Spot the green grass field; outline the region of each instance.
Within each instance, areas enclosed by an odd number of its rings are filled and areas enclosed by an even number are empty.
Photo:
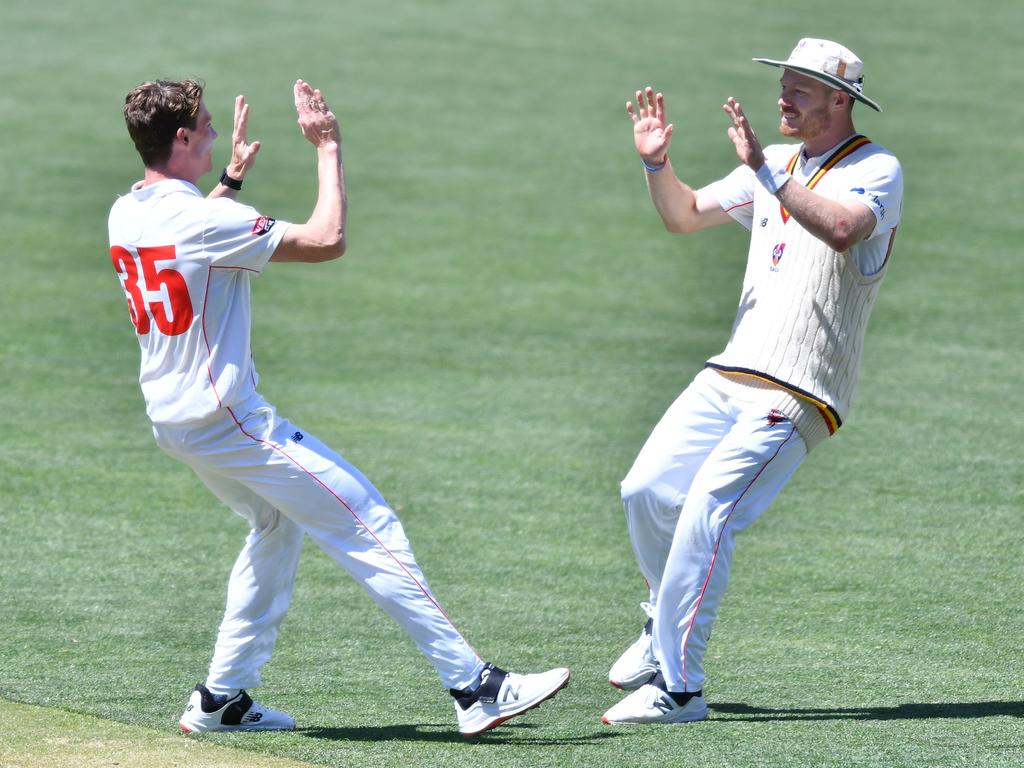
[[[323,3],[6,0],[0,10],[4,265],[0,330],[0,766],[247,765],[842,767],[1020,766],[1024,761],[1024,591],[1021,249],[1024,231],[1015,207],[1023,114],[1012,78],[1024,40],[1024,9],[1016,2],[867,2],[833,11],[816,2],[646,3],[459,0]],[[456,734],[450,702],[426,662],[352,581],[308,543],[291,612],[258,696],[300,721],[294,733],[179,738],[175,723],[191,687],[205,675],[230,567],[246,528],[152,442],[137,381],[138,349],[106,250],[106,213],[141,171],[119,114],[125,93],[144,78],[202,76],[226,161],[233,96],[244,92],[252,106],[250,135],[265,143],[242,197],[280,220],[305,218],[315,195],[313,155],[295,128],[289,87],[298,76],[323,89],[342,122],[350,199],[350,252],[340,263],[270,267],[255,284],[254,351],[265,395],[287,416],[337,448],[366,472],[398,510],[433,589],[473,644],[490,659],[522,671],[564,664],[574,669],[572,686],[536,712],[469,743]],[[605,682],[607,667],[639,631],[644,590],[631,553],[616,488],[650,428],[707,357],[725,344],[742,278],[747,233],[735,226],[680,239],[664,232],[648,200],[623,105],[639,85],[663,89],[675,125],[672,160],[686,180],[702,185],[736,165],[720,105],[729,94],[741,100],[763,140],[775,140],[777,73],[748,61],[753,56],[783,57],[802,35],[840,38],[867,61],[867,89],[886,111],[858,110],[858,128],[899,155],[906,175],[905,218],[870,330],[857,406],[836,440],[816,451],[764,519],[743,536],[707,661],[710,721],[692,726],[611,729],[598,718],[620,695]]]

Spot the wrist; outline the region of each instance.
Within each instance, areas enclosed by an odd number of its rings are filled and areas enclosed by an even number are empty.
[[[767,160],[755,171],[755,175],[759,183],[772,195],[777,195],[782,188],[792,177],[790,173],[784,168],[772,168]]]
[[[243,181],[240,174],[236,176],[226,167],[222,172],[220,179],[220,184],[237,191],[241,189]]]
[[[660,160],[647,158],[642,157],[642,161],[646,171],[650,173],[655,173],[661,171],[666,165],[668,161],[667,152]]]

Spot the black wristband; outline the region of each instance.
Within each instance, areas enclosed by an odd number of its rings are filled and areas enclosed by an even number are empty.
[[[220,179],[221,184],[233,190],[241,190],[243,181],[240,179],[236,179],[229,176],[226,167],[222,172]]]

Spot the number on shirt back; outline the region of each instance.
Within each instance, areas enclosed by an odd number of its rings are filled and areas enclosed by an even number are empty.
[[[142,267],[141,282],[138,267],[132,253],[120,246],[111,246],[111,257],[115,271],[122,279],[131,319],[139,335],[147,335],[151,329],[151,321],[155,323],[159,331],[170,336],[178,335],[187,331],[193,320],[192,303],[184,276],[179,272],[169,268],[157,269],[158,262],[173,261],[176,256],[174,246],[138,247],[138,260]],[[146,302],[146,294],[155,295],[155,300]],[[166,288],[166,298],[161,288]]]

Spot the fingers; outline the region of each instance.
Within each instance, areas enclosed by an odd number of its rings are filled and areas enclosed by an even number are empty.
[[[294,98],[296,110],[300,113],[311,112],[325,114],[329,111],[322,93],[319,89],[314,89],[307,83],[301,79],[296,81],[294,88]]]
[[[296,81],[293,89],[295,106],[297,110],[304,106],[311,91],[310,86],[302,80],[300,79]]]
[[[723,110],[729,115],[736,127],[745,129],[749,126],[749,122],[746,117],[741,105],[733,97],[729,97],[723,106]]]
[[[626,101],[626,110],[635,124],[645,118],[652,117],[663,123],[665,115],[663,93],[655,93],[652,87],[648,86],[643,89],[635,91],[634,95],[636,108],[631,101]]]

